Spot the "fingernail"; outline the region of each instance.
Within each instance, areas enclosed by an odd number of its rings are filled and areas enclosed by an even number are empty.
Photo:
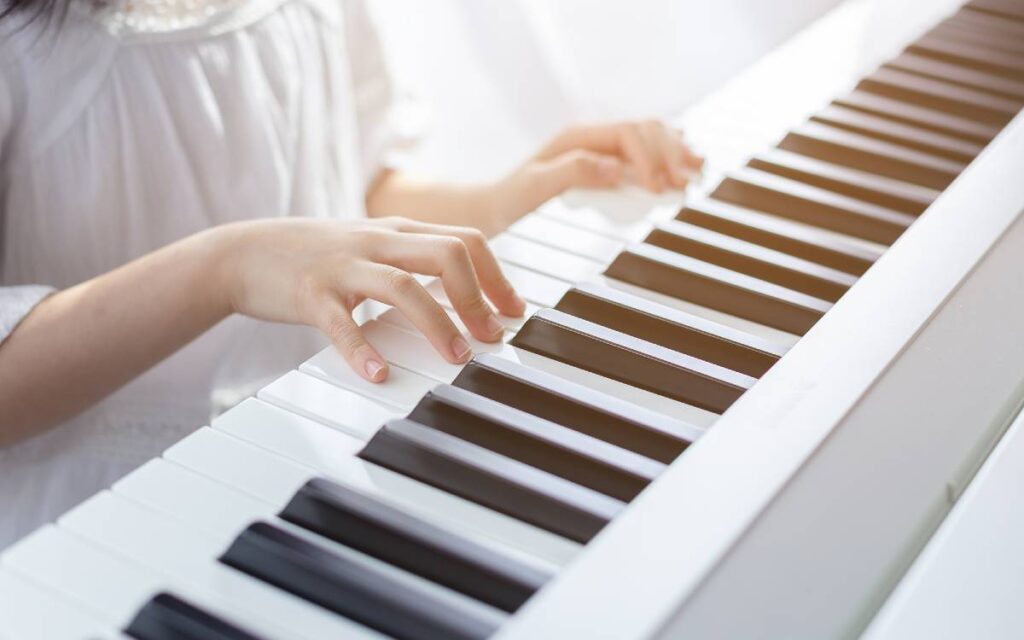
[[[365,364],[364,367],[367,374],[370,379],[375,381],[379,379],[384,371],[385,368],[383,364],[378,361],[373,359],[368,359]]]
[[[676,170],[676,175],[677,181],[680,186],[685,188],[693,177],[693,172],[684,169]]]
[[[487,331],[492,335],[497,335],[504,332],[504,327],[495,315],[492,314],[486,319],[485,324]]]
[[[470,346],[464,338],[458,335],[451,343],[453,353],[456,360],[461,362],[468,358],[471,352]]]

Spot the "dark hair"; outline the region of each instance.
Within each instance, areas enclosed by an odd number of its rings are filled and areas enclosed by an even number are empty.
[[[47,26],[62,23],[67,13],[71,0],[0,0],[0,22],[16,22],[16,28],[20,28],[38,20],[43,20]]]

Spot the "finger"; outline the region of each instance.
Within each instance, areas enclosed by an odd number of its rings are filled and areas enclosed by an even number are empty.
[[[525,311],[526,303],[516,292],[512,284],[505,276],[483,233],[475,228],[432,224],[409,220],[402,227],[403,231],[421,234],[457,237],[463,241],[468,251],[481,288],[487,297],[502,314],[512,317],[520,317]]]
[[[669,131],[672,132],[682,145],[684,153],[686,166],[690,168],[693,172],[698,173],[703,170],[704,162],[703,156],[699,153],[687,142],[685,133],[682,129],[676,128],[669,128]]]
[[[498,341],[503,335],[504,328],[485,299],[465,242],[455,235],[439,235],[408,233],[399,233],[391,236],[374,251],[373,259],[398,268],[426,274],[439,276],[452,305],[471,333],[479,339],[490,342]]]
[[[630,163],[637,172],[640,183],[646,188],[655,192],[660,192],[664,186],[664,178],[661,174],[661,154],[654,142],[649,140],[640,125],[627,125],[621,129],[621,148]]]
[[[545,194],[544,201],[558,195],[571,188],[607,188],[619,185],[623,177],[624,169],[622,162],[618,158],[585,150],[578,149],[566,152],[550,160],[535,162],[530,169],[537,187]]]
[[[688,145],[685,145],[685,150],[687,161],[687,165],[692,168],[696,172],[700,172],[704,169],[705,160],[703,156],[698,153]]]
[[[650,133],[656,140],[661,152],[669,184],[681,190],[686,187],[692,174],[692,170],[688,163],[686,147],[679,136],[673,131],[658,123],[656,129]]]
[[[372,382],[382,382],[388,377],[388,367],[385,359],[367,342],[348,309],[338,300],[331,298],[325,298],[318,313],[317,326],[328,338],[354,371],[359,375]]]
[[[400,268],[386,264],[366,262],[348,270],[344,277],[344,288],[355,291],[367,297],[396,307],[417,327],[440,354],[449,361],[456,364],[466,362],[472,354],[470,346],[443,309],[410,273]],[[394,234],[390,237],[399,238],[406,234]]]

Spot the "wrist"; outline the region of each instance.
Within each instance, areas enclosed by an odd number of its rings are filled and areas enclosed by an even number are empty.
[[[195,243],[196,289],[206,306],[220,319],[238,312],[238,292],[240,287],[238,274],[242,248],[244,244],[241,238],[244,232],[241,224],[229,224],[211,228],[197,234],[190,239]]]
[[[484,230],[488,236],[495,235],[503,231],[529,212],[531,208],[523,203],[523,194],[527,192],[527,185],[525,185],[521,171],[517,171],[499,180],[489,184],[484,190],[482,209],[486,219],[489,223],[489,228]]]

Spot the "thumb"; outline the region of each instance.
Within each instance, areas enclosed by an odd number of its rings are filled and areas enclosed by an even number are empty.
[[[540,186],[548,198],[553,197],[571,188],[607,188],[619,185],[623,178],[624,166],[618,158],[586,150],[577,149],[559,155],[549,160],[536,162],[535,170]]]

